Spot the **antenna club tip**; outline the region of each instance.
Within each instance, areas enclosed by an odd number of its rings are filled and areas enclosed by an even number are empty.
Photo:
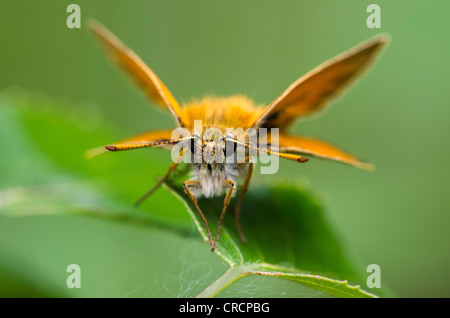
[[[298,159],[298,161],[303,163],[304,162],[310,161],[309,160],[309,158],[301,157]]]
[[[110,151],[116,151],[117,149],[117,147],[113,146],[105,146],[105,150],[106,149]]]

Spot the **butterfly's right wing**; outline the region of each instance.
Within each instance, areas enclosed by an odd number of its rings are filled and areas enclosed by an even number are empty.
[[[308,73],[296,81],[273,102],[263,110],[261,114],[252,127],[264,127],[268,128],[277,127],[282,131],[287,129],[292,122],[299,117],[317,112],[333,97],[335,97],[365,70],[373,61],[378,54],[381,48],[386,44],[388,39],[384,36],[378,36],[324,63]]]
[[[279,151],[282,152],[300,154],[339,162],[347,164],[366,170],[370,171],[374,169],[374,166],[370,163],[366,162],[351,154],[333,145],[315,138],[295,136],[282,133],[280,133],[278,137],[278,142],[272,142],[279,147]]]
[[[151,69],[131,50],[122,43],[122,42],[100,23],[92,20],[89,26],[111,57],[121,65],[135,80],[144,90],[149,98],[163,108],[169,109],[179,126],[186,127],[182,117],[182,110],[179,104],[167,88]]]

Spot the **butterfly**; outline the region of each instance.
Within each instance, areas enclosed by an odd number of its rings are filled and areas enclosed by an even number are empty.
[[[172,129],[144,133],[101,148],[94,149],[90,152],[91,156],[110,151],[114,152],[149,147],[162,147],[173,150],[176,145],[183,145],[165,175],[135,205],[140,204],[165,182],[175,171],[186,153],[192,157],[195,154],[215,153],[215,157],[200,156],[199,160],[190,163],[192,177],[182,183],[188,199],[193,203],[205,226],[212,252],[216,249],[225,213],[232,198],[240,191],[235,209],[235,221],[238,233],[243,242],[247,241],[240,224],[241,203],[249,186],[255,163],[249,154],[250,150],[262,151],[268,154],[302,163],[309,160],[303,155],[332,160],[368,170],[373,169],[372,165],[328,143],[317,139],[290,134],[288,129],[296,119],[313,114],[323,109],[327,102],[336,97],[365,70],[371,65],[387,41],[386,36],[377,36],[325,62],[297,80],[269,105],[261,107],[245,96],[215,97],[209,96],[180,105],[169,90],[150,68],[131,50],[99,22],[93,21],[88,25],[107,52],[143,89],[148,98],[156,105],[170,112],[178,128],[189,132],[188,136],[181,137],[174,135]],[[212,197],[225,195],[225,197],[214,241],[207,221],[196,199],[202,197]],[[240,139],[238,135],[227,134],[226,129],[239,127],[245,130],[278,129],[277,138],[271,138],[271,134],[266,134],[265,148],[260,144],[251,143],[246,139]],[[230,163],[222,160],[237,151],[237,145],[244,149],[243,161]],[[223,134],[220,138],[215,135],[207,136],[207,130],[213,128]],[[202,126],[199,131],[195,126],[195,121],[201,121]],[[223,150],[219,147],[219,143],[226,144]]]

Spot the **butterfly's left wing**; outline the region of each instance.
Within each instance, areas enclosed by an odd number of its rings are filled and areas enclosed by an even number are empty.
[[[337,96],[341,91],[370,65],[379,51],[387,43],[387,38],[383,36],[379,36],[348,51],[324,63],[296,81],[282,94],[273,102],[265,108],[259,117],[253,125],[253,127],[278,127],[281,131],[286,129],[296,118],[316,112],[322,108],[330,98]]]
[[[278,145],[280,152],[305,154],[320,158],[327,159],[352,165],[366,170],[373,170],[373,165],[364,161],[342,150],[337,147],[323,141],[314,138],[294,136],[280,133],[278,143],[273,142]]]
[[[91,21],[89,26],[102,45],[115,61],[119,63],[122,67],[144,90],[148,97],[158,105],[169,110],[180,127],[185,127],[185,123],[182,117],[182,110],[178,102],[164,84],[149,67],[141,60],[139,56],[130,49],[113,34],[101,24],[96,21]]]

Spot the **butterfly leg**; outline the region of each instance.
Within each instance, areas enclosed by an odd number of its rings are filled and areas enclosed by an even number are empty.
[[[227,179],[225,181],[226,186],[230,186],[226,196],[224,200],[224,206],[220,217],[217,231],[216,238],[213,245],[212,246],[212,251],[214,251],[217,245],[220,233],[221,228],[226,210],[230,203],[233,191],[235,187],[235,183],[231,180]]]
[[[238,233],[242,242],[246,243],[248,241],[247,240],[242,230],[240,222],[240,215],[241,207],[244,196],[247,191],[251,178],[254,164],[250,162],[245,181],[242,188],[241,193],[238,199],[235,210],[235,220]]]
[[[154,186],[137,201],[134,206],[137,207],[159,188],[164,182],[166,182],[172,172],[175,171],[179,163],[177,162],[173,162],[164,176],[158,182],[158,183]]]
[[[209,242],[211,246],[212,247],[213,247],[213,243],[210,230],[207,222],[206,218],[198,205],[197,200],[189,188],[190,187],[196,186],[200,186],[200,181],[198,180],[187,180],[183,182],[183,186],[185,190],[186,193],[191,201],[194,205],[197,211],[202,219],[207,231]]]

